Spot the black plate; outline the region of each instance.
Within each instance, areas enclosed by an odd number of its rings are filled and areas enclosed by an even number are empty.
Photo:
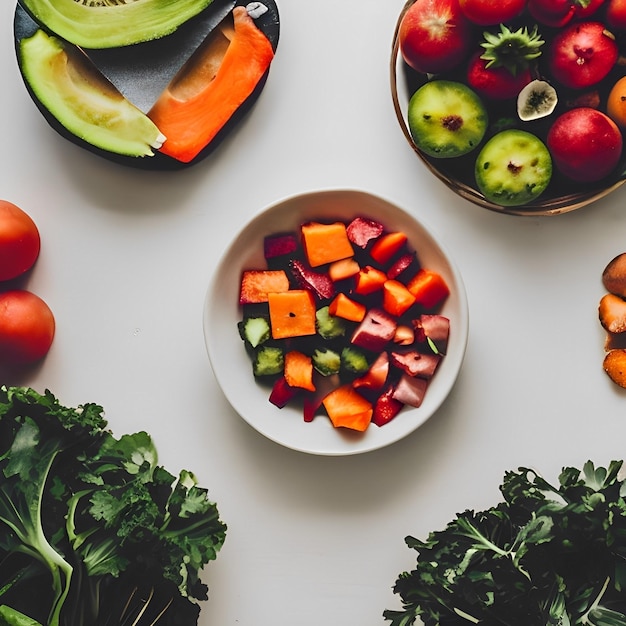
[[[83,50],[106,77],[136,106],[146,112],[174,75],[213,29],[235,6],[248,4],[249,0],[214,0],[204,11],[181,26],[172,34],[157,40],[126,47],[100,50]],[[25,79],[24,84],[37,107],[53,129],[63,137],[89,151],[114,162],[142,169],[169,170],[181,169],[197,163],[215,150],[224,138],[250,110],[258,98],[265,85],[269,69],[252,93],[210,143],[189,163],[183,163],[156,150],[154,157],[130,157],[109,152],[88,143],[67,130],[36,97]],[[255,19],[255,24],[262,30],[276,51],[280,32],[278,8],[273,0],[263,0],[263,4],[269,9],[266,13]],[[18,1],[14,17],[14,31],[16,56],[22,39],[32,36],[40,27]]]

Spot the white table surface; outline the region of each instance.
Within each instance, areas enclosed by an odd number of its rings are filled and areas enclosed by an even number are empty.
[[[484,210],[458,197],[430,175],[406,143],[393,112],[388,71],[393,31],[404,0],[281,0],[281,38],[267,85],[254,110],[212,157],[183,172],[157,173],[124,168],[95,156],[60,138],[43,120],[27,94],[15,62],[12,31],[13,3],[0,6],[1,144],[0,197],[18,204],[36,220],[42,236],[41,256],[25,287],[44,297],[56,315],[57,333],[52,349],[41,366],[20,377],[5,375],[3,382],[51,390],[66,406],[97,401],[117,435],[145,428],[154,436],[162,464],[172,471],[191,469],[208,489],[229,529],[223,550],[205,571],[211,599],[202,608],[199,626],[254,626],[383,625],[382,610],[401,606],[391,589],[399,572],[414,567],[416,555],[403,544],[407,533],[423,537],[466,508],[484,509],[499,501],[498,487],[505,470],[531,465],[553,480],[563,466],[625,458],[626,396],[602,371],[603,335],[597,316],[603,267],[626,247],[626,187],[584,209],[554,217],[511,217]],[[234,413],[216,385],[205,349],[202,327],[203,298],[216,263],[239,228],[265,207],[294,193],[333,188],[353,188],[379,195],[407,209],[433,230],[452,253],[465,281],[470,307],[470,338],[458,384],[437,414],[408,438],[376,452],[346,457],[319,457],[291,451],[265,439]]]

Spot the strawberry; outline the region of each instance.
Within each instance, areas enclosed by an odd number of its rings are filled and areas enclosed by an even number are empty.
[[[473,56],[468,68],[467,79],[469,85],[476,91],[485,97],[498,100],[515,98],[525,85],[532,81],[532,77],[530,70],[526,69],[516,75],[512,74],[506,67],[487,67],[488,61],[482,58],[480,51]]]
[[[394,386],[389,386],[377,399],[374,405],[372,420],[372,423],[378,426],[383,426],[393,419],[400,411],[405,404],[393,397],[395,390]]]

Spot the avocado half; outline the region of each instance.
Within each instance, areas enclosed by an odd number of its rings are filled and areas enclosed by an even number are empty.
[[[176,65],[188,58],[217,25],[215,17],[238,5],[247,6],[249,2],[238,0],[215,0],[200,14],[184,23],[173,33],[158,39],[123,47],[97,50],[83,49],[51,34],[19,3],[17,4],[14,20],[14,31],[17,60],[26,87],[32,99],[50,126],[63,137],[94,154],[123,165],[144,169],[175,170],[193,165],[211,154],[253,106],[265,85],[267,73],[211,142],[190,163],[183,163],[158,151],[158,146],[164,137],[154,136],[153,124],[141,109],[129,101],[121,92],[143,74],[150,75],[154,85],[166,80]],[[277,5],[271,0],[263,0],[268,12],[255,20],[256,25],[266,35],[275,51],[279,38],[279,21]],[[49,63],[46,55],[65,55],[68,62]],[[104,133],[100,127],[103,119],[112,120],[110,129]],[[146,69],[141,63],[148,58],[153,65]]]

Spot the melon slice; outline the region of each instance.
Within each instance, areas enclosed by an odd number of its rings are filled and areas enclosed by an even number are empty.
[[[135,0],[131,2],[93,2],[89,0],[22,0],[23,5],[38,23],[65,40],[85,48],[109,48],[129,45],[160,38],[175,31],[178,27],[205,9],[213,0]]]
[[[154,156],[153,148],[159,148],[165,138],[153,122],[141,111],[131,103],[107,80],[99,72],[80,50],[39,29],[30,37],[21,40],[19,48],[19,61],[26,84],[38,102],[63,126],[75,136],[96,147],[110,152],[133,157]]]

